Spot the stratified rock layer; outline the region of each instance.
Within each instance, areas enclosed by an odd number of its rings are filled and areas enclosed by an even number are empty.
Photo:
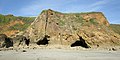
[[[77,41],[82,40],[79,38],[83,37],[82,38],[88,46],[95,46],[112,45],[119,45],[120,38],[119,38],[120,36],[112,31],[109,27],[109,23],[105,17],[101,12],[97,12],[83,13],[62,13],[54,11],[49,9],[50,10],[44,10],[35,20],[27,30],[26,30],[24,35],[28,38],[30,38],[30,42],[38,42],[38,41],[43,39],[44,38],[46,37],[44,36],[49,36],[49,38],[46,38],[49,40],[48,44],[52,44],[54,45],[58,44],[62,45],[66,45],[70,46]],[[78,44],[80,44],[79,42]],[[82,42],[81,44],[83,44]]]

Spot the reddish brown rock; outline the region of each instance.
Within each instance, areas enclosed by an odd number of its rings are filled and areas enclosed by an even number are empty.
[[[119,44],[120,39],[118,34],[114,33],[109,27],[109,23],[106,19],[104,15],[100,12],[81,13],[62,13],[54,11],[49,9],[50,10],[44,10],[35,20],[27,30],[26,30],[24,35],[29,38],[30,38],[31,42],[38,42],[40,40],[44,40],[45,36],[49,36],[49,38],[46,38],[49,40],[48,44],[56,45],[54,44],[66,45],[70,46],[77,41],[81,41],[80,37],[82,37],[82,38],[88,46],[96,46],[100,45],[98,46],[111,45],[115,45]],[[82,43],[80,44],[79,42],[80,46]],[[114,37],[115,36],[117,37]]]

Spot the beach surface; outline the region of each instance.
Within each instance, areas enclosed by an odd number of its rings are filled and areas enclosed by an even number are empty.
[[[93,51],[95,50],[90,51],[76,50],[71,50],[57,49],[22,49],[20,50],[12,50],[4,51],[0,51],[0,60],[120,60],[120,51],[107,51],[101,50],[100,52],[99,50],[95,51],[97,50]]]

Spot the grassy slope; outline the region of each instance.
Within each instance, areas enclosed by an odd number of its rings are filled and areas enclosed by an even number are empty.
[[[1,30],[0,30],[0,33],[6,32],[5,31],[10,31],[10,30],[19,30],[19,31],[22,31],[25,30],[31,24],[31,22],[33,22],[34,19],[35,19],[35,17],[21,17],[21,16],[13,16],[13,15],[2,15],[2,14],[0,14],[0,28]],[[19,21],[22,21],[24,24],[20,24],[20,23],[18,23],[12,26],[9,26],[11,23],[10,22],[13,22],[14,23],[15,21],[18,21],[19,22]],[[8,25],[7,28],[6,28],[6,25]],[[5,28],[6,28],[6,29]]]
[[[116,33],[120,34],[120,24],[110,24],[110,26]]]

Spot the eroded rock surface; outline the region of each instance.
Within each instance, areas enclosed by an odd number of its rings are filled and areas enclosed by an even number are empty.
[[[21,47],[28,46],[29,46],[30,42],[30,39],[29,39],[22,35],[17,35],[16,37],[12,38],[14,43],[14,47],[18,47],[23,46]]]
[[[6,48],[13,47],[13,40],[5,35],[6,34],[0,34],[0,48],[4,48],[5,47]]]
[[[57,44],[70,46],[74,43],[79,40],[79,36],[80,38],[81,36],[84,41],[84,43],[85,43],[89,46],[106,46],[110,45],[108,46],[120,45],[120,43],[117,41],[120,41],[120,37],[117,33],[113,32],[109,26],[109,23],[103,14],[104,13],[98,12],[82,13],[62,13],[54,11],[49,9],[50,10],[44,10],[35,20],[27,30],[26,30],[24,35],[27,37],[29,37],[31,42],[36,42],[36,44],[39,40],[43,40],[44,39],[46,35],[50,37],[45,39],[50,41],[48,41],[48,44],[55,45]]]

